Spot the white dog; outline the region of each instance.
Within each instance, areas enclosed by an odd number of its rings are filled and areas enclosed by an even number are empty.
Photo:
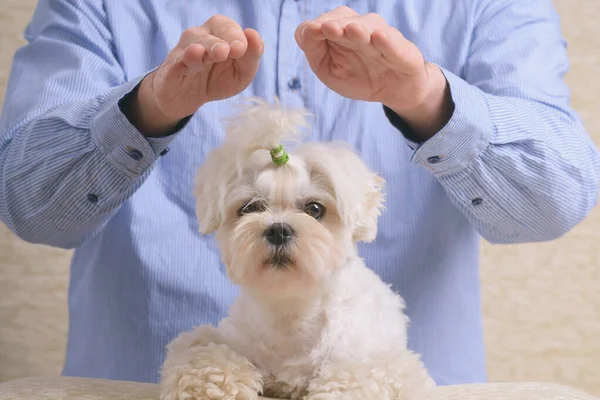
[[[167,357],[162,369],[161,390],[163,400],[205,399],[256,400],[259,394],[270,397],[298,399],[378,399],[424,400],[434,385],[418,356],[407,349],[407,318],[404,314],[404,302],[365,265],[357,253],[356,242],[374,240],[382,203],[383,180],[367,168],[355,153],[342,145],[318,143],[300,144],[287,153],[280,143],[295,136],[307,125],[304,110],[286,110],[257,101],[229,123],[225,143],[210,154],[198,174],[196,187],[197,213],[202,234],[216,231],[216,239],[230,279],[241,288],[241,294],[219,327],[203,326],[182,334],[169,344]]]

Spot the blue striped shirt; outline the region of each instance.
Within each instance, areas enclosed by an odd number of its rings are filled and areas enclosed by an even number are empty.
[[[225,275],[213,237],[200,235],[194,215],[193,178],[206,154],[223,140],[222,118],[229,115],[241,96],[280,97],[285,105],[306,107],[316,116],[310,140],[345,140],[358,150],[369,166],[387,180],[387,211],[381,219],[378,240],[359,248],[368,265],[405,298],[411,320],[409,346],[420,354],[439,385],[486,381],[478,269],[480,236],[493,243],[515,243],[552,240],[566,233],[587,215],[597,200],[599,155],[570,104],[569,91],[561,79],[568,68],[564,42],[551,0],[356,0],[346,1],[316,0],[206,1],[160,0],[41,0],[25,32],[28,43],[16,53],[0,124],[0,215],[7,227],[29,242],[76,249],[72,263],[69,296],[70,325],[64,375],[156,382],[166,344],[182,331],[203,323],[217,323],[226,313],[237,291]],[[456,108],[449,123],[429,141],[417,144],[407,139],[404,124],[378,104],[348,100],[327,89],[311,71],[292,34],[300,22],[315,17],[345,3],[360,13],[377,12],[419,47],[427,59],[443,68]],[[227,15],[246,27],[258,29],[265,41],[265,53],[258,73],[251,86],[238,97],[204,105],[176,134],[160,139],[143,138],[122,113],[119,101],[165,58],[185,28],[199,25],[216,13]]]

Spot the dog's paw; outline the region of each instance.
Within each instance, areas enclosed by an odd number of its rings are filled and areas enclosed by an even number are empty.
[[[435,385],[416,354],[407,352],[396,356],[387,355],[374,358],[368,362],[347,362],[335,364],[329,364],[320,370],[318,376],[311,381],[308,389],[309,393],[305,400],[354,400],[374,398],[381,400],[428,400]]]
[[[262,390],[262,377],[259,371],[245,358],[234,352],[224,345],[210,344],[190,348],[184,353],[179,355],[179,360],[167,361],[163,367],[161,385],[161,400],[257,400],[259,394]],[[186,362],[177,362],[184,358]]]
[[[266,375],[264,382],[264,390],[263,395],[267,398],[296,400],[305,399],[307,394],[309,378],[306,376],[297,376],[282,380],[278,380],[274,375]],[[281,378],[287,378],[285,375]]]

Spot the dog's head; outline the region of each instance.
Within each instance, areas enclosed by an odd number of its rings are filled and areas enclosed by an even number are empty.
[[[226,143],[209,154],[197,177],[195,190],[197,215],[201,233],[207,234],[216,231],[216,239],[230,279],[236,284],[265,296],[286,297],[301,297],[310,294],[324,285],[332,271],[342,266],[348,258],[356,255],[355,244],[360,241],[372,241],[377,234],[377,220],[383,204],[383,179],[371,172],[356,154],[346,146],[339,144],[311,142],[285,149],[289,152],[289,161],[281,166],[274,163],[269,150],[279,145],[282,140],[297,135],[306,124],[306,113],[302,110],[283,110],[277,105],[273,107],[257,100],[252,106],[229,122]]]

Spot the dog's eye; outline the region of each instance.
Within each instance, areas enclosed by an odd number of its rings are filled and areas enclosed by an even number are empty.
[[[260,212],[264,211],[266,208],[265,203],[264,203],[260,201],[253,201],[241,207],[238,211],[238,215],[241,216],[241,215],[253,213]]]
[[[310,202],[312,203],[307,204],[304,209],[305,213],[318,220],[319,220],[323,217],[325,212],[325,208],[324,206],[320,204],[315,202]]]

